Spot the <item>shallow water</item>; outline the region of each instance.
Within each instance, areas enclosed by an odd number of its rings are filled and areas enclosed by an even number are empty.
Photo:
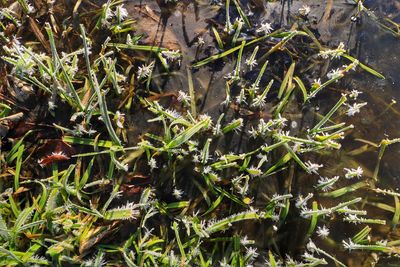
[[[355,125],[355,130],[350,133],[343,142],[343,149],[328,155],[316,155],[312,160],[325,163],[325,176],[342,175],[344,167],[362,166],[366,177],[371,179],[377,160],[377,149],[367,145],[362,152],[356,152],[367,144],[365,140],[378,144],[384,138],[392,139],[400,136],[400,106],[393,101],[400,101],[400,72],[398,71],[400,50],[399,37],[378,26],[377,21],[383,22],[386,17],[400,24],[400,4],[397,0],[379,1],[365,1],[365,5],[374,13],[368,15],[362,14],[352,23],[357,8],[346,1],[334,1],[333,5],[328,9],[326,1],[292,1],[290,7],[277,1],[265,3],[265,9],[260,8],[259,1],[241,1],[243,5],[253,12],[252,21],[270,21],[276,26],[289,27],[293,22],[292,16],[304,3],[311,7],[309,18],[318,34],[319,39],[328,47],[334,47],[343,41],[350,53],[364,63],[384,74],[386,79],[380,80],[368,73],[360,71],[333,85],[315,101],[316,105],[300,111],[296,106],[290,108],[289,119],[297,122],[300,127],[305,127],[314,121],[318,112],[324,114],[334,103],[333,97],[339,92],[348,92],[354,89],[362,91],[361,100],[368,102],[361,116],[348,117],[345,121]],[[130,1],[128,6],[138,23],[138,32],[153,31],[145,42],[181,50],[184,56],[180,65],[173,73],[173,78],[161,76],[154,78],[154,84],[163,93],[171,92],[175,93],[179,90],[187,91],[187,67],[193,62],[219,52],[214,43],[210,26],[220,27],[226,22],[220,5],[210,5],[210,1],[183,1],[173,7],[160,7],[156,1]],[[224,109],[220,104],[225,98],[225,82],[223,77],[234,69],[236,61],[216,61],[207,66],[192,71],[197,100],[197,110],[217,118]],[[400,171],[398,164],[400,157],[400,144],[394,144],[387,149],[383,158],[379,175],[379,181],[376,186],[400,192]],[[289,252],[301,252],[302,236],[307,227],[295,217],[289,219],[286,225],[279,230],[278,246],[282,254]],[[335,242],[339,243],[346,236],[351,236],[358,228],[353,225],[341,223],[334,219],[327,221],[331,227],[332,244],[323,243],[319,244],[323,249],[331,250],[337,249]],[[262,248],[274,248],[275,244],[269,243],[269,239],[274,233],[264,233],[264,226],[257,223],[252,223],[245,226],[258,240],[257,245]],[[310,186],[316,179],[292,173],[294,177],[292,184],[292,194],[312,192]],[[369,255],[360,253],[349,259],[339,251],[339,259],[352,266],[370,266],[373,261]],[[234,150],[239,153],[252,144],[247,135],[243,134],[226,143],[226,151]],[[257,185],[262,199],[262,193],[270,195],[275,191],[280,191],[287,186],[275,178]],[[144,117],[135,115],[127,118],[129,123],[136,128],[131,128],[131,142],[135,142],[140,131],[139,121]],[[399,236],[397,230],[389,231],[389,226],[374,227],[374,234],[382,239]],[[391,198],[385,198],[365,190],[356,193],[366,199],[393,205]],[[368,210],[369,217],[374,217],[391,220],[392,214],[367,205],[363,208]],[[329,68],[314,69],[315,76],[325,76]],[[203,38],[205,43],[200,46],[196,43],[199,37]],[[321,200],[323,204],[329,206],[331,200]],[[273,64],[285,64],[285,62],[273,61]],[[269,113],[259,115],[268,119]],[[390,266],[387,261],[379,266]],[[267,77],[262,83],[268,82],[271,77]]]

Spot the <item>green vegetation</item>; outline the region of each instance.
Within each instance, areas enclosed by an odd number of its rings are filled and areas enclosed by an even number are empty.
[[[329,91],[330,87],[356,72],[383,80],[385,75],[351,56],[342,43],[332,49],[319,42],[306,20],[307,6],[298,14],[292,29],[277,28],[275,23],[255,22],[239,0],[226,1],[217,8],[226,21],[208,28],[216,53],[201,59],[193,59],[191,66],[180,66],[187,53],[146,43],[144,37],[136,33],[137,21],[130,19],[124,1],[109,1],[88,12],[90,4],[77,1],[72,14],[53,19],[61,7],[49,2],[45,7],[54,11],[33,19],[39,10],[26,0],[20,0],[10,8],[2,8],[0,19],[2,52],[0,121],[5,128],[1,147],[0,208],[0,262],[3,266],[251,266],[256,262],[276,266],[314,266],[330,264],[347,267],[345,259],[357,251],[377,252],[387,256],[399,253],[399,239],[387,234],[396,228],[400,218],[399,193],[381,186],[379,176],[385,151],[400,139],[385,139],[378,144],[367,142],[377,153],[376,165],[365,168],[350,156],[334,177],[322,175],[329,165],[317,158],[342,152],[342,141],[353,128],[347,117],[358,116],[367,104],[357,90]],[[225,88],[218,88],[223,96],[215,112],[208,114],[202,110],[193,76],[200,69],[212,69],[219,64],[233,67],[224,78]],[[301,222],[302,228],[293,242],[300,242],[301,252],[283,249],[282,242],[286,227],[294,220]],[[155,79],[171,79],[180,68],[187,79],[186,90],[163,92]],[[329,226],[337,223],[343,227],[352,226],[340,236],[331,236]],[[369,213],[369,206],[390,213],[393,220]],[[324,64],[330,64],[326,77],[316,77],[314,71]],[[15,33],[29,24],[34,34],[16,38]],[[304,115],[311,109],[314,120],[299,121],[293,113]],[[322,96],[330,99],[320,111],[313,109]],[[354,3],[357,12],[370,12],[360,0]],[[307,187],[294,188],[301,177],[307,177]],[[180,1],[167,1],[167,8],[174,8]],[[133,135],[132,126],[141,130]],[[203,45],[198,39],[198,50]]]

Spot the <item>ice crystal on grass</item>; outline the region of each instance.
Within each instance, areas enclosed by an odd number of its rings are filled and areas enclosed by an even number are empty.
[[[172,120],[177,119],[182,117],[182,115],[177,111],[173,109],[167,109],[166,108],[165,113],[168,117],[168,118]]]
[[[105,213],[104,218],[108,220],[127,220],[136,218],[139,214],[138,205],[130,202],[127,203],[127,204],[118,208],[107,210]]]
[[[311,199],[314,196],[312,195],[314,194],[310,193],[305,197],[304,197],[301,195],[299,195],[296,201],[295,205],[297,208],[304,207],[307,205],[307,201]]]
[[[300,15],[304,16],[308,16],[308,14],[309,14],[311,10],[310,6],[306,5],[303,5],[300,9],[299,7],[299,11]]]
[[[328,79],[336,79],[342,76],[343,74],[342,70],[338,68],[336,69],[334,69],[328,72],[327,75]]]
[[[352,168],[351,169],[347,168],[344,168],[345,172],[346,170],[345,178],[349,179],[356,178],[361,178],[363,174],[363,170],[359,165],[356,169]]]
[[[317,182],[317,183],[314,187],[323,191],[327,191],[333,188],[333,185],[339,180],[339,176],[336,176],[331,178],[323,177],[321,176]]]
[[[121,113],[120,111],[116,111],[115,116],[115,121],[118,128],[123,129],[124,127],[125,118],[125,114]]]
[[[348,105],[349,108],[348,109],[346,112],[347,115],[350,116],[354,116],[355,114],[360,112],[360,109],[366,105],[367,105],[367,102],[362,102],[364,103],[355,103],[352,105]]]
[[[241,245],[246,246],[252,244],[254,244],[254,240],[249,240],[247,236],[245,236],[241,238],[240,241]]]
[[[342,56],[345,51],[344,48],[344,44],[342,41],[337,48],[332,50],[332,49],[325,50],[320,52],[319,54],[322,58],[326,59],[331,58],[331,59],[340,58],[340,56]],[[337,70],[339,70],[338,68]],[[329,79],[329,76],[328,77]]]
[[[249,66],[250,68],[251,69],[258,65],[257,61],[254,59],[248,58],[250,59],[246,59],[245,64]]]
[[[186,93],[181,90],[178,91],[178,96],[177,100],[180,102],[185,103],[187,105],[188,105],[190,100],[190,96]]]
[[[168,50],[166,51],[162,51],[161,54],[163,57],[164,58],[168,61],[172,62],[180,59],[181,58],[181,54],[179,50]]]
[[[173,194],[176,199],[180,200],[182,197],[184,192],[182,190],[175,188],[173,190]]]
[[[120,20],[123,21],[127,18],[128,14],[128,12],[126,8],[125,9],[124,4],[120,4],[122,5],[118,5],[115,12],[115,16]]]
[[[324,225],[322,227],[318,226],[317,233],[318,236],[324,239],[328,237],[330,233],[329,229]]]
[[[311,173],[318,174],[318,170],[322,167],[323,167],[323,164],[319,164],[313,163],[309,161],[308,160],[305,164],[305,166],[306,166],[309,173]]]
[[[246,104],[246,99],[245,90],[243,89],[241,89],[238,96],[236,96],[236,98],[235,102],[240,105],[242,104]]]
[[[272,197],[270,201],[273,202],[277,203],[281,203],[282,205],[282,202],[288,199],[294,198],[292,194],[286,194],[282,195],[275,193]]]
[[[197,38],[196,45],[200,47],[204,45],[205,45],[205,43],[204,38],[200,36],[200,37]]]
[[[153,170],[157,168],[157,163],[155,159],[153,158],[151,158],[148,162],[148,164],[151,170]]]
[[[112,18],[113,18],[115,14],[114,13],[111,8],[111,7],[110,3],[105,3],[107,4],[103,4],[102,9],[101,20],[101,24],[103,27],[107,27],[110,26]]]
[[[104,258],[104,253],[98,252],[98,254],[93,256],[93,257],[84,261],[83,264],[84,267],[91,267],[95,266],[100,267],[105,266],[107,263],[105,259]]]
[[[342,242],[344,248],[349,250],[350,251],[354,249],[355,249],[356,245],[357,246],[349,237],[348,241],[344,240]]]
[[[316,252],[317,248],[317,247],[314,242],[310,239],[309,240],[306,246],[307,250],[313,253]]]
[[[266,35],[270,33],[273,29],[271,23],[265,22],[266,23],[261,23],[260,27],[255,31],[258,33],[264,33]]]
[[[250,261],[252,261],[256,259],[259,255],[258,251],[257,253],[257,248],[249,247],[250,248],[246,248],[246,253],[245,258],[249,260]]]
[[[253,177],[255,177],[259,176],[263,173],[259,168],[255,166],[251,166],[250,168],[247,168],[247,172]]]
[[[362,92],[354,89],[350,92],[349,97],[355,100],[357,99],[360,94],[362,94]]]
[[[152,61],[150,64],[146,65],[142,65],[142,66],[138,68],[137,73],[138,79],[146,78],[150,76],[153,70],[155,63],[155,61]]]

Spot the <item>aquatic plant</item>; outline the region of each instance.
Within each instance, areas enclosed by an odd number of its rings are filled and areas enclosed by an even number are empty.
[[[398,254],[398,240],[377,241],[381,236],[376,227],[389,224],[394,229],[400,218],[399,194],[379,183],[380,164],[388,146],[398,143],[400,139],[386,139],[377,144],[370,142],[378,151],[377,163],[371,176],[371,166],[359,166],[355,160],[347,160],[337,176],[328,175],[330,164],[320,158],[343,151],[342,141],[354,127],[348,120],[361,114],[368,106],[355,90],[331,93],[330,88],[356,71],[383,80],[382,74],[353,57],[342,42],[334,49],[320,43],[305,19],[311,8],[303,5],[292,28],[279,27],[273,22],[256,20],[245,5],[235,0],[216,5],[219,15],[225,14],[224,23],[212,25],[209,30],[215,44],[196,37],[198,51],[208,45],[215,45],[216,54],[191,59],[190,66],[181,66],[187,56],[186,51],[147,43],[142,35],[135,32],[138,21],[129,18],[129,4],[122,1],[109,0],[92,12],[77,12],[82,2],[78,1],[73,11],[77,19],[61,30],[51,13],[39,25],[30,17],[34,10],[29,2],[20,0],[16,3],[24,12],[19,16],[6,7],[1,10],[2,54],[6,76],[2,85],[6,89],[1,106],[1,122],[10,122],[1,147],[2,193],[0,197],[0,262],[6,266],[59,265],[104,266],[108,265],[141,266],[247,266],[262,262],[270,266],[317,266],[331,263],[345,267],[344,256],[357,250],[378,252],[384,255]],[[223,63],[226,73],[219,72],[224,88],[220,88],[217,108],[208,114],[199,105],[200,94],[193,77],[198,69],[212,68]],[[294,220],[305,228],[300,234],[301,253],[286,248],[282,241]],[[27,22],[35,29],[34,35],[41,45],[34,45],[25,37],[21,40],[6,32],[8,25],[22,29]],[[159,84],[160,79],[173,79],[181,67],[188,85],[166,93]],[[46,119],[38,117],[32,128],[13,122],[29,122],[30,100],[44,111]],[[336,240],[334,226],[342,223],[351,228],[343,240]],[[394,214],[392,220],[371,214],[368,205]],[[327,63],[331,70],[323,75],[314,75],[313,68]],[[319,111],[314,108],[322,95],[331,98]],[[306,188],[295,188],[294,183],[306,178],[309,184]],[[141,134],[132,138],[131,125],[141,128]],[[357,12],[368,12],[361,1],[356,1]],[[168,8],[177,7],[179,1],[164,1]],[[301,116],[312,115],[310,122],[296,119],[296,114]],[[384,204],[387,196],[393,197],[394,205]],[[71,44],[64,46],[60,37],[66,37]],[[258,226],[264,233],[260,241]]]

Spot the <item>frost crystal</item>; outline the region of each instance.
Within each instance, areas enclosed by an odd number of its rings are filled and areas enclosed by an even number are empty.
[[[311,9],[308,5],[303,5],[300,9],[299,7],[299,11],[300,15],[305,16],[306,16],[310,13]]]
[[[157,163],[155,159],[153,158],[151,158],[148,162],[149,167],[150,165],[151,170],[155,169],[156,167],[157,169]]]
[[[138,68],[137,75],[138,75],[138,79],[145,78],[150,76],[153,70],[155,62],[153,60],[150,64],[146,65],[142,65],[142,66]]]
[[[317,232],[318,236],[324,239],[330,234],[330,232],[328,228],[324,225],[322,226],[324,227],[318,227]]]
[[[319,168],[324,167],[322,166],[324,165],[320,164],[313,163],[309,161],[305,163],[305,164],[307,168],[309,173],[319,174],[317,173],[319,172],[317,172]]]
[[[366,103],[368,102],[364,102],[362,103],[355,103],[351,106],[352,105],[348,105],[349,109],[346,112],[347,115],[350,116],[356,115],[355,114],[360,112],[360,108],[368,104]]]
[[[360,178],[363,174],[363,169],[359,166],[358,165],[357,169],[352,169],[344,168],[345,172],[346,170],[345,178],[350,179],[355,177]]]
[[[269,34],[273,29],[270,23],[261,23],[261,25],[256,31],[257,33],[264,32],[264,34]]]

